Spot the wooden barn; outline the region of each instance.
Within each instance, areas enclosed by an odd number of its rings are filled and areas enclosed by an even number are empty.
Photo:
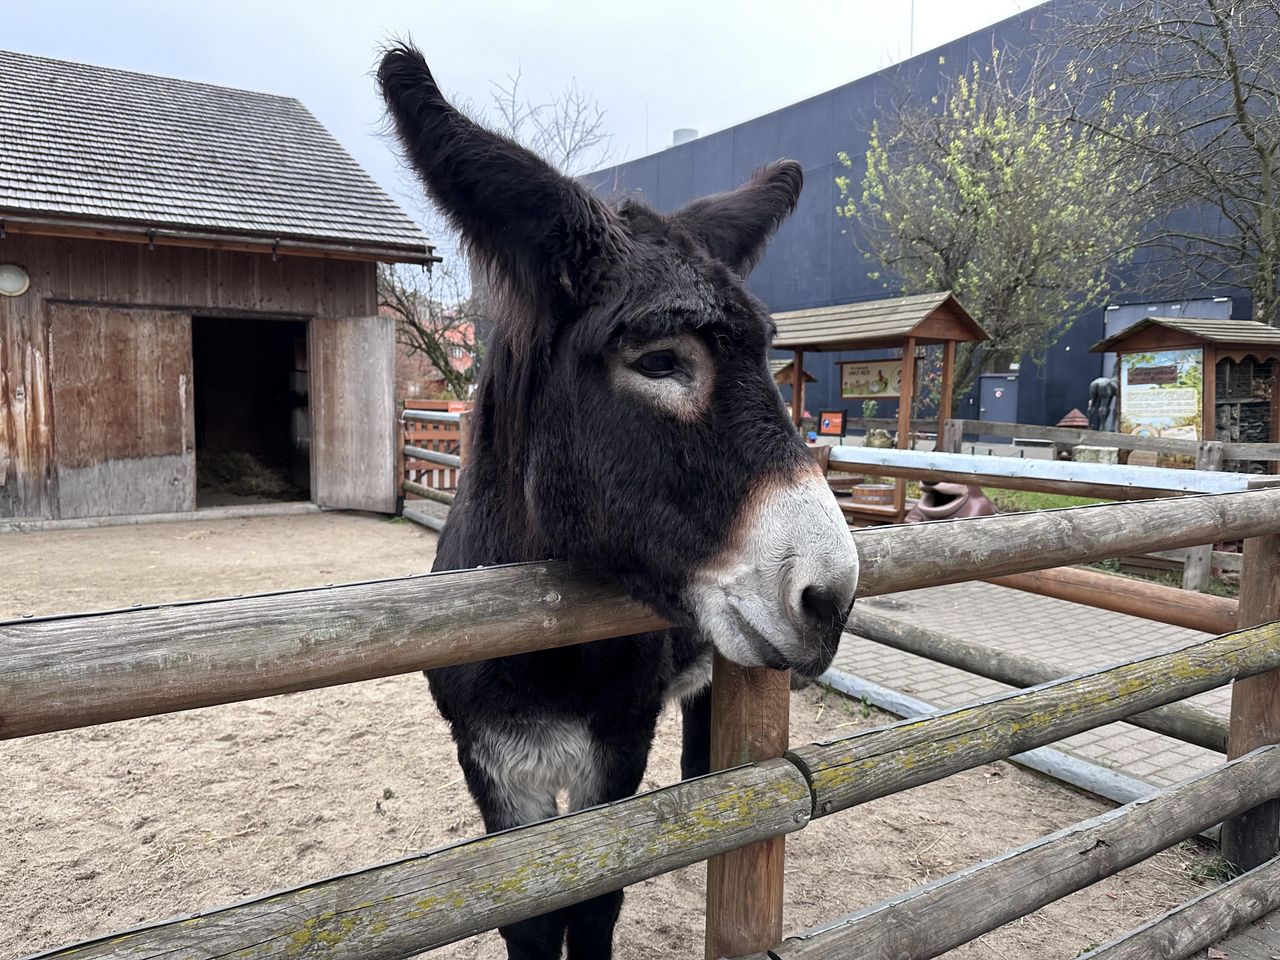
[[[0,51],[0,518],[58,519],[191,511],[199,507],[296,498],[338,508],[392,511],[396,496],[393,321],[378,316],[375,287],[377,262],[429,263],[434,255],[423,233],[298,100]]]

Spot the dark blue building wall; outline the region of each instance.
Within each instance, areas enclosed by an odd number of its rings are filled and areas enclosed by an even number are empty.
[[[860,191],[871,123],[905,87],[927,103],[943,84],[976,60],[989,57],[993,49],[1025,49],[1049,40],[1054,19],[1063,15],[1073,0],[1054,0],[882,71],[734,127],[582,178],[607,197],[637,197],[667,213],[702,195],[729,190],[741,184],[757,167],[785,156],[799,161],[805,170],[805,186],[795,213],[782,227],[747,286],[775,312],[887,297],[900,293],[868,275],[877,267],[859,252],[850,233],[855,225],[837,215],[840,198],[835,178],[845,174]],[[1053,424],[1072,408],[1086,406],[1088,383],[1101,372],[1101,360],[1087,349],[1102,337],[1102,311],[1077,318],[1039,365],[1023,362],[1019,379],[1019,421]],[[807,354],[804,367],[819,380],[806,388],[806,408],[815,413],[820,409],[845,409],[853,417],[860,416],[860,402],[840,399],[837,361],[874,355],[866,353]],[[956,401],[956,416],[977,417],[977,404],[966,397]],[[836,157],[843,150],[853,161],[852,169],[842,168]],[[881,403],[878,415],[891,416],[893,403]]]

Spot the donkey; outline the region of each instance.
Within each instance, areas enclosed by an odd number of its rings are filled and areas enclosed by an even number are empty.
[[[436,571],[559,557],[616,583],[678,625],[675,629],[429,671],[429,687],[452,732],[465,779],[490,832],[555,816],[562,793],[574,810],[630,796],[639,787],[664,699],[683,701],[683,776],[708,771],[710,661],[713,648],[736,663],[818,674],[829,666],[854,599],[858,561],[836,500],[788,418],[765,359],[774,329],[768,313],[742,283],[773,232],[794,208],[803,182],[799,165],[785,160],[766,167],[735,192],[702,199],[666,216],[633,201],[613,208],[518,145],[471,122],[447,102],[415,47],[396,44],[382,58],[377,79],[408,161],[486,270],[494,324],[477,391],[469,460],[438,546]],[[559,958],[566,944],[570,960],[609,958],[622,891],[502,928],[511,960]]]

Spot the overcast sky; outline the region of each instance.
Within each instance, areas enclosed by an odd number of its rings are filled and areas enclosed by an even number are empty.
[[[422,48],[441,86],[479,103],[487,101],[490,81],[519,69],[531,94],[545,98],[573,79],[605,109],[618,158],[632,159],[669,145],[673,128],[690,127],[707,134],[853,80],[908,56],[911,37],[910,0],[791,0],[769,3],[750,0],[642,0],[636,3],[456,0],[211,0],[205,3],[153,0],[5,0],[0,47],[23,52],[294,96],[308,107],[383,186],[416,213],[421,209],[385,138],[379,136],[381,111],[370,74],[380,44],[394,36],[409,36]],[[914,49],[918,53],[1034,6],[1034,0],[915,0]]]

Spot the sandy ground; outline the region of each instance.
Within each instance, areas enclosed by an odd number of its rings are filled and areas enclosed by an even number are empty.
[[[482,830],[423,678],[414,675],[0,743],[0,960],[164,917],[208,907],[457,841]],[[406,574],[429,569],[435,537],[410,524],[356,515],[323,515],[0,536],[0,617],[68,612]],[[1105,809],[1106,805],[1002,762],[827,818],[788,838],[787,929],[794,932],[971,864]],[[1068,958],[1197,892],[1191,873],[1205,851],[1189,843],[949,954],[967,958]],[[617,955],[624,960],[700,956],[704,867],[699,865],[632,887],[619,925]],[[838,735],[885,719],[837,696],[810,690],[793,695],[793,743]],[[660,728],[645,786],[678,779],[679,719],[667,713]],[[494,960],[506,956],[495,933],[437,951],[440,957]]]

